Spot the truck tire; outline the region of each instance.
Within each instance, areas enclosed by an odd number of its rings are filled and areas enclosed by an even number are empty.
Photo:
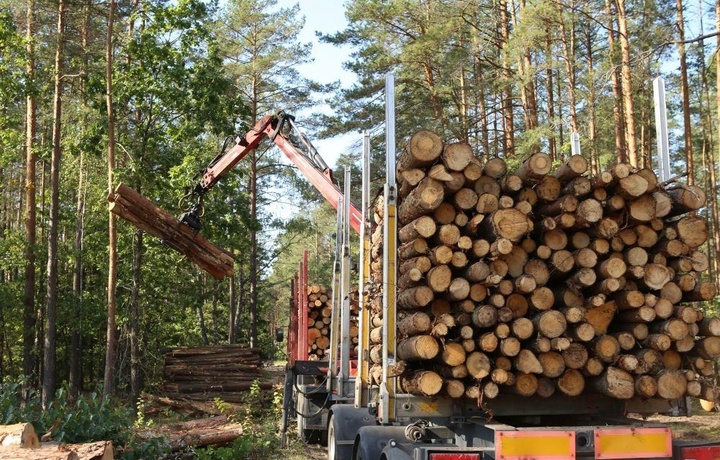
[[[331,407],[328,423],[327,434],[327,444],[328,460],[352,460],[355,437],[358,431],[362,427],[376,424],[376,419],[368,413],[367,408],[355,408],[353,404],[336,404]]]
[[[340,431],[339,427],[337,425],[338,421],[336,415],[332,414],[328,423],[327,438],[327,444],[328,460],[352,460],[352,445],[343,444],[343,441],[338,439],[337,436]]]

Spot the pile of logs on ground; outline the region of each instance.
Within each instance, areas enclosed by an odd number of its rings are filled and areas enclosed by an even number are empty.
[[[159,437],[165,438],[170,446],[171,451],[176,452],[190,447],[223,446],[231,443],[243,434],[242,424],[238,423],[230,423],[225,415],[198,419],[167,425],[162,425],[147,431],[139,433],[140,436],[149,439]]]
[[[229,402],[241,402],[243,392],[249,390],[255,380],[259,380],[260,387],[264,389],[272,388],[272,382],[264,381],[260,368],[260,350],[239,345],[217,345],[219,346],[183,347],[170,350],[165,356],[164,375],[165,379],[164,390],[167,396],[176,399],[209,400],[216,398]]]
[[[308,359],[312,361],[328,359],[330,344],[332,309],[332,291],[321,285],[311,285],[307,287],[308,309],[308,329],[307,333],[308,353]],[[351,293],[350,304],[350,313],[351,325],[349,333],[353,351],[358,339],[359,294],[356,287]]]
[[[586,160],[576,155],[553,171],[549,156],[540,153],[531,156],[512,173],[499,157],[482,162],[466,143],[445,143],[433,132],[421,131],[413,135],[399,158],[398,255],[397,306],[398,312],[397,363],[391,371],[403,390],[411,394],[492,399],[502,392],[548,397],[557,392],[572,396],[590,391],[621,399],[640,397],[678,398],[687,395],[716,400],[712,385],[713,359],[720,355],[720,319],[706,317],[697,302],[714,299],[716,284],[703,280],[702,273],[708,269],[708,257],[699,250],[708,237],[707,221],[695,212],[706,203],[702,189],[677,183],[661,184],[650,169],[635,170],[622,163],[594,177],[588,177]],[[383,205],[381,198],[376,202],[371,251],[372,284],[368,290],[373,326],[369,353],[371,381],[378,384],[382,378],[382,227]]]
[[[32,424],[28,423],[20,423],[12,425],[0,425],[0,458],[7,460],[110,460],[114,459],[112,441],[103,441],[90,443],[68,444],[53,442],[40,442]]]

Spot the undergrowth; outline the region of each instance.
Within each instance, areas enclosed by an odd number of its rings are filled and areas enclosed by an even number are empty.
[[[58,390],[53,401],[47,409],[42,409],[40,393],[34,390],[27,391],[24,399],[22,385],[18,383],[1,383],[0,388],[0,424],[10,424],[24,422],[32,423],[39,436],[52,429],[52,441],[67,443],[79,443],[108,440],[112,441],[117,458],[127,460],[176,458],[163,438],[142,438],[135,434],[137,430],[147,430],[156,426],[156,422],[143,416],[143,408],[147,403],[141,399],[138,403],[138,415],[128,406],[93,393],[83,395],[76,401],[71,401],[65,388]],[[187,448],[181,458],[195,458],[199,460],[269,460],[278,459],[289,460],[305,458],[303,444],[292,440],[290,449],[280,450],[278,436],[282,405],[282,391],[262,391],[259,381],[255,381],[249,391],[243,394],[242,405],[229,404],[219,399],[214,400],[215,407],[228,418],[229,423],[241,423],[244,434],[227,447]]]
[[[129,407],[94,393],[80,396],[77,401],[71,402],[65,387],[58,390],[53,401],[46,409],[42,409],[40,393],[34,390],[27,391],[24,398],[21,383],[1,383],[0,388],[0,415],[2,424],[10,424],[24,422],[32,423],[38,436],[52,430],[52,440],[65,443],[77,443],[111,440],[119,458],[128,460],[141,459],[153,459],[163,457],[169,451],[162,438],[144,439],[137,437],[132,429],[132,421],[135,417],[133,410]]]
[[[274,457],[279,450],[278,436],[277,432],[282,404],[282,392],[274,391],[271,398],[260,388],[259,381],[255,380],[249,391],[243,395],[242,406],[239,410],[219,399],[214,400],[216,408],[226,415],[229,421],[242,424],[243,430],[243,435],[235,440],[231,445],[224,447],[197,449],[196,452],[199,460],[232,460],[236,459],[259,460],[268,460]]]

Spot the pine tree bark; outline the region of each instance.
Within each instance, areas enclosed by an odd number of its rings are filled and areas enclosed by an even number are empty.
[[[687,185],[695,185],[695,178],[692,135],[689,87],[687,59],[684,41],[685,37],[683,9],[683,4],[682,0],[676,0],[678,42],[677,42],[680,65],[681,100],[683,116],[683,133],[687,178]]]
[[[36,98],[32,91],[26,98],[26,171],[25,186],[26,190],[25,209],[25,234],[26,238],[25,259],[25,271],[23,322],[23,372],[30,387],[34,386],[37,380],[37,374],[35,370],[35,352],[34,348],[36,320],[35,313],[35,298],[36,276],[35,265],[36,259],[35,246],[37,242],[36,187],[36,165],[35,140],[37,129]],[[28,0],[26,17],[27,59],[26,69],[28,81],[33,82],[35,77],[35,50],[34,46],[35,20],[35,0]]]
[[[105,358],[103,395],[108,396],[114,395],[115,389],[115,383],[114,378],[117,336],[116,327],[117,252],[117,235],[116,218],[114,213],[109,212],[108,229],[109,239],[108,262],[107,307],[106,351]],[[113,81],[112,77],[114,48],[113,39],[114,20],[116,4],[116,0],[110,0],[109,4],[106,43],[106,99],[108,122],[108,192],[112,191],[114,187],[115,147],[115,114],[113,100]]]
[[[625,0],[615,0],[620,44],[622,59],[622,65],[621,67],[624,115],[628,162],[632,167],[641,167],[638,161],[636,136],[635,113],[632,78],[631,63],[631,54],[627,23],[627,17],[625,5]]]
[[[57,300],[58,294],[58,242],[60,169],[62,150],[61,146],[62,130],[62,110],[65,32],[65,0],[60,0],[58,4],[57,37],[57,44],[55,58],[55,80],[54,85],[52,150],[51,163],[51,193],[48,238],[47,281],[44,341],[42,391],[42,406],[46,409],[53,400],[55,380]]]

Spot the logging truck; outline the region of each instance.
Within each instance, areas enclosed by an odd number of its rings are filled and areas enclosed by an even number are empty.
[[[720,444],[679,445],[666,425],[642,421],[647,414],[689,414],[688,396],[717,401],[714,364],[720,353],[720,319],[709,317],[692,302],[712,300],[717,293],[714,283],[703,281],[699,274],[708,269],[708,258],[698,249],[707,239],[707,223],[694,212],[705,204],[703,189],[670,181],[661,183],[653,171],[620,164],[589,177],[587,163],[578,153],[553,170],[549,156],[537,152],[511,172],[502,159],[478,158],[467,143],[443,140],[431,131],[417,131],[397,157],[394,123],[394,90],[392,76],[388,76],[386,90],[385,185],[377,199],[370,201],[370,145],[367,133],[363,142],[362,206],[358,209],[349,201],[350,174],[347,170],[342,193],[332,180],[332,174],[303,134],[290,141],[293,119],[285,114],[269,116],[206,169],[195,192],[199,203],[182,215],[182,225],[199,230],[197,216],[203,194],[266,136],[272,140],[338,211],[336,258],[327,356],[313,361],[308,355],[307,262],[295,280],[281,434],[284,440],[290,418],[295,417],[301,437],[327,442],[328,459],[436,460],[539,459],[720,458]],[[350,228],[360,233],[358,344],[352,345]],[[186,255],[194,253],[185,231],[159,231]]]

